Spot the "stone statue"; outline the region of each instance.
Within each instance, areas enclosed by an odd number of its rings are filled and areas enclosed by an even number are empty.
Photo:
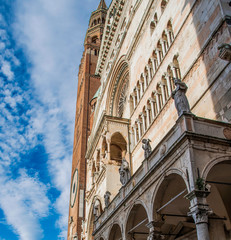
[[[143,142],[142,147],[144,151],[144,157],[145,159],[149,157],[152,151],[151,145],[150,144],[151,140],[149,139],[143,139],[142,142],[142,144]]]
[[[122,159],[122,163],[119,169],[120,177],[120,182],[121,182],[123,186],[127,183],[130,178],[130,174],[129,165],[127,161],[125,160],[127,159]]]
[[[191,113],[190,108],[188,101],[188,100],[185,94],[188,88],[186,84],[179,79],[174,78],[174,83],[176,87],[176,88],[172,93],[172,98],[173,98],[175,102],[175,106],[177,110],[178,114],[178,116],[180,116],[184,113]]]
[[[107,190],[104,196],[105,206],[108,207],[110,203],[110,199],[111,193],[108,191]]]
[[[97,199],[94,204],[93,210],[93,214],[95,218],[95,221],[101,214],[101,205],[99,200]]]

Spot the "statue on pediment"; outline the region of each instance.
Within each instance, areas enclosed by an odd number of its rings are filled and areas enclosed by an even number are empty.
[[[188,100],[186,96],[186,92],[188,88],[186,84],[179,79],[175,78],[174,81],[174,85],[175,83],[176,88],[172,93],[172,98],[173,98],[175,102],[175,106],[177,110],[179,118],[183,113],[191,113],[189,104]]]
[[[123,160],[122,158],[122,163],[119,169],[120,177],[120,181],[123,186],[126,185],[126,184],[129,180],[131,176],[130,172],[129,165],[125,158]]]

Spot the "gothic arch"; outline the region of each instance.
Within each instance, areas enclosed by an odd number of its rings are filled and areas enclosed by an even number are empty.
[[[124,105],[128,98],[127,93],[128,95],[129,81],[129,69],[127,61],[125,60],[125,56],[122,56],[115,67],[113,72],[111,76],[111,79],[109,87],[109,91],[107,99],[108,104],[107,109],[107,114],[113,116],[122,117],[124,108]]]

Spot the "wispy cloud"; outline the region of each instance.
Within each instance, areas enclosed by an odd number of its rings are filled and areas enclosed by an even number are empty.
[[[0,206],[5,214],[7,223],[11,225],[16,233],[22,240],[31,239],[41,239],[43,232],[39,223],[39,219],[47,216],[49,212],[49,206],[50,202],[46,195],[47,191],[47,187],[39,181],[39,180],[36,176],[32,177],[28,176],[25,170],[21,169],[19,177],[13,180],[5,177],[0,176],[0,185],[5,187],[0,187],[0,196],[5,196],[0,198]]]
[[[61,218],[57,220],[57,224],[61,231],[60,237],[65,239],[67,235],[68,209],[70,178],[72,154],[72,149],[76,92],[77,82],[77,68],[80,57],[82,53],[82,44],[83,38],[79,39],[79,30],[83,29],[82,25],[78,20],[78,12],[79,6],[76,0],[62,0],[52,1],[38,0],[30,2],[23,0],[17,0],[15,6],[16,20],[14,26],[14,37],[18,39],[18,43],[24,50],[28,59],[30,59],[31,63],[30,73],[31,77],[31,83],[34,87],[36,95],[41,104],[36,113],[36,118],[31,119],[33,130],[41,131],[45,148],[48,155],[48,168],[51,175],[54,186],[60,191],[60,195],[54,205]],[[76,45],[81,42],[78,46]]]
[[[7,224],[11,225],[21,240],[36,240],[42,238],[43,232],[40,222],[49,212],[49,208],[54,207],[60,216],[56,223],[60,231],[59,239],[66,239],[67,233],[68,209],[74,122],[77,82],[77,73],[83,49],[83,42],[90,14],[89,3],[97,8],[98,2],[90,0],[83,1],[69,0],[36,0],[32,1],[22,0],[14,0],[12,4],[14,22],[11,29],[13,38],[17,45],[17,49],[22,49],[26,60],[18,58],[11,44],[11,38],[7,33],[8,24],[0,13],[0,92],[0,109],[0,138],[5,140],[0,142],[0,185],[4,184],[6,188],[0,190],[0,206],[4,213]],[[26,166],[21,167],[19,163],[25,162],[24,155],[29,154],[37,144],[44,144],[48,160],[46,164],[52,181],[51,185],[55,187],[60,194],[53,204],[48,198],[49,184],[43,179],[39,179],[39,175],[31,175],[29,170],[25,170]],[[16,177],[9,171],[16,166],[20,166]],[[27,75],[20,78],[20,74]],[[23,69],[22,73],[18,70]]]

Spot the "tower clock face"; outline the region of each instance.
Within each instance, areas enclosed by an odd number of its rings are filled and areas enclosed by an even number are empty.
[[[73,207],[75,203],[77,191],[78,181],[78,170],[76,169],[73,175],[71,189],[71,194],[70,198],[71,197],[70,201],[71,207]]]

